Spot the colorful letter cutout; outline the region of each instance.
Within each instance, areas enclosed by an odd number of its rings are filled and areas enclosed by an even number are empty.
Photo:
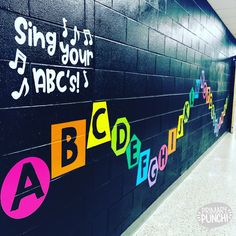
[[[202,70],[200,78],[201,84],[201,88],[203,89],[204,88],[205,78],[205,72],[206,71]]]
[[[135,134],[134,134],[131,139],[129,144],[126,150],[127,160],[128,168],[129,170],[133,168],[138,165],[139,158],[141,150],[141,142]]]
[[[184,123],[187,123],[189,119],[190,115],[190,105],[189,101],[186,101],[184,105],[183,112],[184,119]]]
[[[159,170],[162,171],[164,170],[167,164],[168,160],[168,149],[166,145],[164,144],[161,148],[159,152],[158,158],[158,162]]]
[[[124,153],[125,153],[127,147],[130,141],[130,125],[128,121],[125,117],[117,119],[117,120],[112,130],[112,134],[111,145],[113,151],[116,155],[117,156],[121,155]]]
[[[212,109],[213,107],[213,95],[214,94],[210,93],[209,98],[209,109]]]
[[[149,186],[150,188],[155,185],[156,181],[157,181],[158,171],[158,162],[157,157],[153,157],[155,158],[152,158],[149,165],[148,178]]]
[[[218,120],[217,117],[213,123],[214,129],[214,133],[216,136],[217,138],[219,134],[219,129]]]
[[[199,98],[200,87],[201,85],[201,80],[199,79],[197,79],[195,83],[195,89],[194,98],[197,99]]]
[[[79,120],[65,123],[57,124],[52,125],[51,130],[51,172],[52,178],[55,178],[73,170],[81,167],[86,164],[85,158],[86,154],[86,120]]]
[[[48,167],[45,162],[41,159],[37,157],[28,157],[18,162],[18,163],[13,166],[7,175],[3,183],[0,196],[1,203],[3,211],[10,217],[14,219],[22,219],[27,217],[34,213],[41,205],[44,201],[48,192],[49,187],[50,183],[50,172]]]
[[[178,139],[184,136],[184,116],[182,115],[180,115],[178,119],[177,134],[177,139]]]
[[[169,155],[176,151],[176,146],[177,132],[177,128],[175,128],[170,130],[169,129],[168,138],[168,153]]]
[[[148,175],[148,171],[149,165],[148,167],[150,156],[150,149],[148,149],[140,153],[138,168],[138,172],[137,176],[136,185],[137,186],[146,180],[147,180]]]
[[[210,100],[211,88],[212,87],[207,87],[206,90],[206,104],[209,104]]]
[[[211,119],[214,121],[216,119],[215,108],[214,104],[212,104],[211,115]]]
[[[189,96],[189,101],[190,107],[193,107],[194,106],[195,96],[194,88],[193,87],[190,91]]]
[[[203,92],[202,97],[203,95],[203,99],[206,99],[207,93],[207,84],[208,83],[204,82]]]
[[[110,133],[110,128],[108,115],[107,106],[106,102],[94,102],[93,105],[92,117],[91,120],[89,132],[88,141],[87,147],[88,149],[99,145],[110,141],[111,140]]]

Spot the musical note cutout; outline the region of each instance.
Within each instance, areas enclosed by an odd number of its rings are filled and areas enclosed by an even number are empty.
[[[75,45],[78,39],[79,42],[80,37],[80,33],[77,28],[77,26],[75,26],[74,29],[74,38],[70,40],[71,45],[75,46]]]
[[[84,88],[88,88],[89,84],[87,76],[87,71],[83,70],[83,74],[85,79]]]
[[[92,37],[90,31],[91,30],[85,29],[84,28],[83,32],[85,36],[84,46],[85,44],[85,46],[92,45],[93,45],[93,42]],[[89,41],[88,39],[89,37]]]
[[[62,35],[65,39],[68,35],[67,24],[66,26],[67,21],[64,17],[63,20],[63,26],[64,30],[62,34]]]
[[[22,96],[23,92],[24,91],[25,91],[24,93],[24,97],[28,94],[29,90],[29,86],[28,81],[26,77],[24,77],[22,84],[19,91],[13,91],[11,94],[11,95],[13,98],[13,99],[17,100]]]
[[[9,64],[10,68],[12,69],[16,69],[18,65],[19,59],[22,61],[22,67],[19,67],[17,70],[17,72],[21,75],[23,75],[25,71],[26,61],[27,57],[18,49],[16,51],[15,59],[14,61],[10,61]]]

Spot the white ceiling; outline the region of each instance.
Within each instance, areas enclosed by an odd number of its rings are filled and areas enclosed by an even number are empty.
[[[236,0],[208,0],[208,1],[213,8],[234,36],[236,39]]]

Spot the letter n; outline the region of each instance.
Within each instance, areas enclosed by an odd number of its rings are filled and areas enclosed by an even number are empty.
[[[79,120],[65,123],[57,124],[52,125],[51,132],[51,172],[52,178],[55,178],[85,165],[86,163],[85,159],[86,153],[86,120]]]

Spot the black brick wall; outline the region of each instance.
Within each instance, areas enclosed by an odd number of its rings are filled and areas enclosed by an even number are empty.
[[[204,69],[207,83],[212,87],[217,116],[219,117],[224,107],[225,98],[232,93],[232,57],[235,53],[235,40],[205,0],[73,0],[69,1],[53,0],[5,0],[0,2],[0,153],[0,186],[13,165],[25,157],[32,156],[41,157],[50,167],[51,149],[51,125],[75,120],[86,119],[88,132],[93,101],[107,101],[111,130],[117,118],[125,116],[129,121],[131,128],[131,137],[135,133],[142,143],[142,149],[151,148],[151,158],[157,155],[161,146],[168,142],[168,130],[177,126],[178,117],[182,112],[184,102],[188,99],[190,90]],[[37,212],[25,219],[15,220],[10,218],[0,209],[0,235],[84,235],[89,236],[96,235],[119,235],[143,212],[181,175],[225,132],[230,129],[231,109],[230,104],[218,138],[214,134],[209,110],[204,100],[201,98],[195,101],[195,105],[191,110],[190,120],[185,126],[185,136],[177,141],[177,151],[170,156],[165,171],[159,173],[156,185],[150,189],[147,181],[136,187],[137,168],[127,170],[126,154],[116,157],[108,143],[86,150],[86,166],[73,171],[51,182],[48,194],[44,202]],[[63,66],[60,61],[61,53],[58,49],[53,57],[48,56],[46,49],[30,48],[26,45],[18,46],[15,40],[14,20],[19,16],[23,16],[45,33],[49,31],[56,32],[59,38],[63,30],[62,17],[68,19],[69,35],[75,25],[81,30],[88,28],[93,34],[94,44],[91,48],[94,54],[94,58],[88,71],[89,87],[79,94],[66,94],[58,93],[38,95],[32,92],[17,101],[12,99],[11,92],[20,86],[21,79],[15,70],[9,68],[9,61],[14,59],[17,47],[27,54],[26,76],[32,81],[32,68],[53,68],[57,71],[70,66]]]

